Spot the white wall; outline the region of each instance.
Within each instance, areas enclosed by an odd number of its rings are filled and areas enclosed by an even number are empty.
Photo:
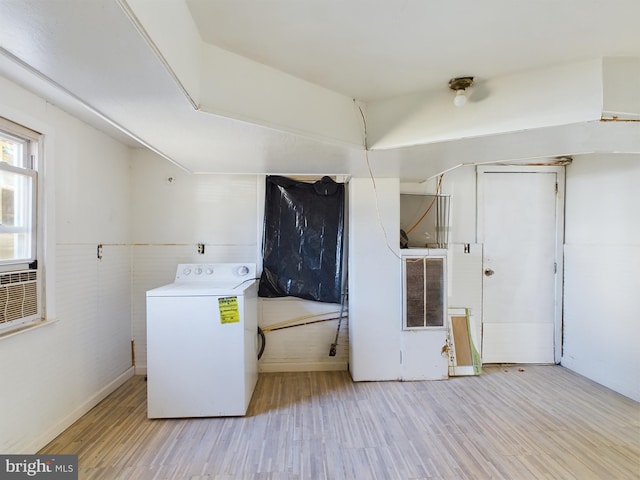
[[[402,270],[399,245],[400,193],[434,194],[436,187],[435,179],[424,183],[400,183],[398,178],[375,178],[375,186],[370,178],[355,178],[350,181],[349,268],[349,300],[350,370],[354,381],[367,381],[427,378],[436,379],[446,376],[446,362],[441,355],[444,333],[436,330],[430,332],[417,344],[408,340],[412,335],[402,331]],[[471,308],[474,315],[473,329],[477,338],[481,322],[482,246],[475,244],[476,208],[475,190],[476,176],[474,167],[462,167],[445,174],[441,193],[451,195],[451,216],[450,249],[448,253],[448,274],[456,274],[448,278],[448,293],[453,306]],[[470,244],[472,254],[465,254],[462,244]],[[430,366],[409,364],[413,361],[427,362]],[[443,373],[438,375],[439,367]]]
[[[7,453],[34,453],[72,423],[133,373],[130,350],[131,331],[130,310],[130,248],[126,245],[129,240],[130,214],[129,151],[126,147],[4,79],[0,77],[0,115],[45,133],[44,171],[39,180],[45,182],[47,237],[45,268],[48,285],[48,318],[56,322],[0,339],[0,382],[3,386],[0,402],[0,451]],[[96,250],[99,243],[105,244],[103,260],[97,260]]]
[[[133,152],[132,175],[133,189],[131,206],[133,218],[132,236],[133,250],[132,318],[137,373],[146,373],[146,290],[174,281],[176,264],[192,262],[255,262],[261,271],[262,226],[264,207],[264,175],[195,175],[186,173],[149,150],[138,149]],[[329,347],[334,342],[337,325],[335,320],[275,331],[266,333],[267,345],[259,365],[260,371],[331,370],[345,370],[347,366],[348,338],[348,318],[341,325],[338,353],[334,358],[329,356]],[[260,325],[269,326],[325,311],[334,311],[341,307],[331,304],[321,304],[288,298],[284,299],[259,299],[261,316]],[[200,256],[197,252],[197,243],[205,243],[205,254]],[[332,318],[332,314],[314,318]]]
[[[449,243],[475,243],[476,237],[476,166],[461,166],[444,174],[440,194],[450,196],[450,222]],[[400,183],[401,194],[436,194],[437,178],[432,179],[421,183],[410,182]],[[441,172],[434,170],[427,175],[436,175]]]
[[[178,263],[215,262],[248,262],[257,263],[258,246],[258,228],[257,195],[259,178],[254,175],[195,175],[187,173],[150,151],[136,148],[133,152],[132,177],[133,186],[131,210],[133,219],[132,236],[133,250],[132,315],[137,374],[146,372],[146,291],[173,281]],[[205,243],[205,255],[200,255],[197,251],[197,243]]]
[[[357,147],[362,147],[362,136],[358,111],[352,99],[328,89],[316,85],[210,44],[203,44],[201,103],[200,110],[298,134],[325,141]]]
[[[400,188],[398,179],[377,178],[374,185],[370,178],[354,178],[349,183],[349,315],[350,371],[354,381],[381,380],[396,380],[400,378],[400,344],[402,320],[401,263],[399,257]]]
[[[603,110],[602,117],[609,119],[615,118],[620,119],[629,119],[640,120],[640,90],[638,86],[640,83],[640,57],[608,57],[603,59]]]
[[[640,198],[640,155],[599,154],[576,158],[571,166],[567,167],[565,253],[564,322],[564,345],[562,365],[640,402],[640,351],[636,345],[640,336],[638,316],[640,309],[640,224],[638,217]]]
[[[57,322],[0,340],[0,362],[6,366],[0,373],[0,384],[5,385],[0,400],[0,452],[34,452],[103,398],[131,373],[130,342],[133,327],[137,360],[145,368],[144,291],[172,280],[176,263],[186,261],[258,260],[261,177],[234,175],[188,175],[146,150],[130,153],[128,148],[0,77],[0,114],[43,132],[47,135],[46,167],[48,228],[47,273],[54,281],[49,293],[56,292],[47,308],[56,314]],[[637,214],[640,167],[639,156],[593,155],[577,159],[567,172],[564,365],[633,398],[640,399],[637,373],[640,361],[634,340],[640,337],[634,314],[639,310],[637,272],[640,266],[640,234]],[[400,185],[398,178],[376,179],[377,191],[367,177],[350,182],[350,367],[355,380],[399,379],[401,308],[400,262],[397,257]],[[471,243],[475,225],[474,175],[470,168],[445,177],[445,192],[453,193],[452,243]],[[198,242],[206,243],[206,254],[200,257],[194,248]],[[96,245],[104,243],[103,260],[96,259]],[[382,232],[381,221],[387,232],[389,248]]]
[[[329,356],[331,344],[335,342],[341,305],[304,300],[290,297],[260,300],[261,315],[260,324],[265,330],[270,327],[317,322],[301,326],[270,331],[266,332],[266,347],[259,363],[259,370],[263,372],[347,370],[349,351],[349,329],[348,308],[343,313],[335,356]]]

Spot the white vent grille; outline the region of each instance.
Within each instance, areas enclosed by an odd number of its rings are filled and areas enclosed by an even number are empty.
[[[33,318],[37,316],[38,312],[37,291],[37,270],[26,270],[0,274],[0,324],[11,322],[17,320],[25,320]]]

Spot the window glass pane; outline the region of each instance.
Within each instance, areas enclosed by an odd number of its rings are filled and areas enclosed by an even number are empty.
[[[0,170],[0,262],[13,262],[19,260],[32,260],[32,199],[33,179],[29,176],[7,171]]]
[[[0,135],[0,142],[1,156],[0,160],[14,166],[23,167],[24,165],[25,142],[12,139],[9,137],[4,135]]]

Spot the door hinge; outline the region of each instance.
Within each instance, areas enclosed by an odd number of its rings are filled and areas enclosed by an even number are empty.
[[[557,262],[554,262],[554,274],[557,273]]]
[[[558,182],[555,182],[555,193],[557,194],[559,190]]]

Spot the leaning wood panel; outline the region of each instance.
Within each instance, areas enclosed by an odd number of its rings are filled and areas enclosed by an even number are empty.
[[[451,324],[454,340],[457,365],[462,366],[469,366],[473,364],[472,359],[471,346],[470,341],[468,324],[466,316],[450,316]]]

